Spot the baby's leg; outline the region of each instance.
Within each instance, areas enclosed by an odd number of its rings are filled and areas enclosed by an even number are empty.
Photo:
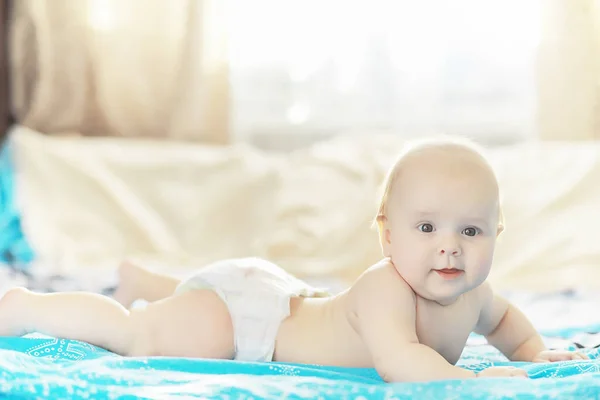
[[[155,355],[212,358],[231,358],[233,354],[233,329],[226,305],[214,292],[206,290],[191,291],[153,303],[140,310],[129,311],[112,299],[98,294],[81,292],[38,294],[18,287],[9,291],[0,301],[0,336],[16,336],[37,331],[54,337],[84,341],[122,355],[135,356],[151,356]]]
[[[145,318],[153,334],[152,341],[154,350],[156,355],[176,357],[189,357],[231,359],[235,356],[234,332],[230,314],[227,306],[219,296],[212,290],[189,290],[171,297],[152,303],[145,307]]]
[[[36,332],[58,337],[85,341],[121,354],[126,354],[131,347],[134,340],[135,327],[128,311],[120,305],[107,297],[92,293],[78,292],[43,294],[33,293],[21,287],[9,290],[0,301],[0,336],[19,336],[27,333]]]
[[[112,297],[125,307],[129,308],[134,301],[141,299],[151,302],[157,301],[163,299],[172,295],[179,284],[180,280],[171,276],[154,273],[136,264],[126,261],[119,266],[119,283]]]

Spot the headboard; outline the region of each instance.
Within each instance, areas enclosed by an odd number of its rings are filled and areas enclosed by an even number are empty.
[[[10,110],[10,95],[9,74],[8,41],[9,37],[8,32],[9,27],[11,0],[0,0],[0,79],[0,142],[4,139],[7,130],[12,122],[12,118]]]

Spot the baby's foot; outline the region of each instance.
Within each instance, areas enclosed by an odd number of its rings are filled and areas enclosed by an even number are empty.
[[[27,307],[26,303],[28,297],[32,295],[30,291],[21,287],[16,287],[7,291],[0,300],[0,336],[21,336],[27,333],[26,327]]]
[[[130,308],[133,302],[139,299],[140,295],[137,289],[139,287],[140,283],[146,276],[149,272],[140,266],[128,261],[124,261],[119,267],[118,271],[119,281],[117,287],[113,293],[112,297],[126,308]]]

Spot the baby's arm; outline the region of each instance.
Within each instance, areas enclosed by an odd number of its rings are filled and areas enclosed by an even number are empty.
[[[494,294],[489,284],[485,283],[478,289],[482,306],[480,317],[475,332],[483,335],[487,338],[488,342],[499,350],[512,361],[534,361],[537,355],[544,352],[546,348],[541,337],[526,316],[516,307],[500,296]]]
[[[429,347],[419,343],[416,332],[416,300],[413,291],[403,279],[392,268],[377,270],[364,275],[352,289],[351,300],[351,311],[356,322],[354,325],[371,353],[375,369],[386,382],[415,381],[423,381],[458,378],[476,378],[475,373],[450,364],[438,353]]]

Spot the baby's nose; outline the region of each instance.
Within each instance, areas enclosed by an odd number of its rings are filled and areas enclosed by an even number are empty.
[[[441,255],[450,255],[456,257],[460,256],[462,253],[461,247],[457,246],[443,246],[439,248],[438,253]]]

